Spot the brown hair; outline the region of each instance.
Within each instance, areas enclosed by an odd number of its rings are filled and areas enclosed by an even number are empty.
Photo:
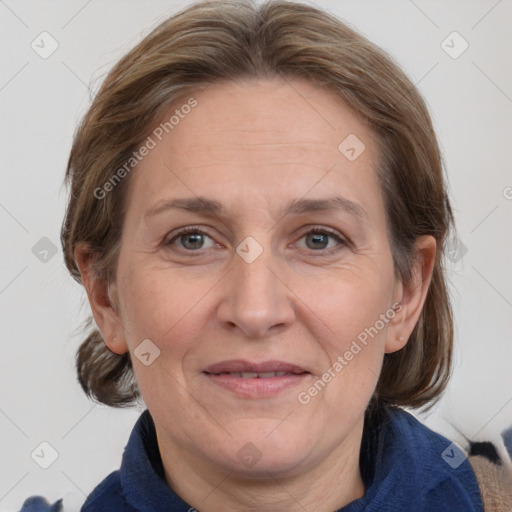
[[[415,239],[423,235],[434,235],[438,248],[432,280],[421,316],[406,346],[400,351],[386,355],[374,397],[378,403],[420,407],[433,402],[444,389],[450,374],[453,334],[452,316],[442,262],[443,247],[453,220],[445,186],[441,156],[427,108],[416,88],[387,54],[330,14],[301,3],[272,0],[258,6],[250,1],[219,1],[198,2],[163,22],[117,63],[108,75],[76,132],[66,173],[71,192],[61,235],[66,264],[72,276],[81,283],[81,276],[73,255],[77,244],[86,242],[93,257],[93,268],[99,278],[114,281],[129,174],[100,199],[97,193],[142,143],[171,104],[178,98],[213,82],[268,77],[301,77],[333,91],[366,122],[377,138],[381,157],[378,173],[385,201],[389,233],[396,273],[406,283],[410,278]],[[90,325],[90,332],[77,353],[78,378],[86,393],[102,403],[114,406],[128,405],[139,396],[128,354],[114,354],[105,345],[100,332]]]

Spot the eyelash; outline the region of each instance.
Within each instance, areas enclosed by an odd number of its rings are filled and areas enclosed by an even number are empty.
[[[338,242],[338,246],[327,249],[317,249],[319,250],[309,249],[309,251],[316,253],[319,257],[324,256],[331,255],[331,253],[349,245],[349,241],[341,236],[336,232],[328,228],[316,226],[306,231],[301,234],[300,239],[301,239],[310,234],[315,234],[315,233],[327,235]],[[164,245],[167,247],[172,246],[174,242],[182,236],[188,234],[201,234],[213,239],[210,235],[198,226],[188,226],[177,231],[170,240],[167,236],[164,240]],[[185,248],[179,248],[182,250],[192,255],[192,253],[201,251],[201,249],[193,250],[189,250]]]

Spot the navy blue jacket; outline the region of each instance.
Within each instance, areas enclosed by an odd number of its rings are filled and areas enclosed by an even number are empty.
[[[337,512],[423,512],[483,512],[479,488],[473,470],[461,451],[445,438],[427,428],[408,413],[398,408],[389,408],[367,416],[360,455],[360,464],[362,476],[366,489],[365,495],[342,508]],[[120,470],[111,473],[89,496],[82,508],[82,512],[191,512],[195,510],[182,500],[166,483],[152,418],[146,409],[137,422],[125,450]],[[20,512],[31,512],[37,510],[25,507]]]

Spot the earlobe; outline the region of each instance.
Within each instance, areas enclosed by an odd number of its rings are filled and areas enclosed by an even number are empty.
[[[436,242],[435,238],[429,235],[421,236],[416,242],[415,247],[415,257],[411,271],[412,277],[408,283],[400,283],[400,295],[399,299],[401,306],[400,310],[393,321],[393,327],[388,332],[385,348],[386,353],[396,352],[405,346],[419,319],[425,303],[430,285],[436,259]]]
[[[406,345],[408,340],[408,336],[391,336],[386,340],[385,353],[391,353],[396,352],[402,349]]]
[[[122,340],[118,340],[118,339],[115,335],[112,339],[108,339],[104,338],[105,343],[108,348],[113,352],[120,355],[125,353],[128,352],[128,348],[126,343],[123,338]]]
[[[128,349],[125,339],[125,331],[116,304],[116,299],[115,294],[105,279],[99,278],[96,274],[93,267],[93,260],[94,256],[87,244],[79,244],[75,250],[75,260],[79,269],[83,283],[96,324],[101,332],[106,345],[113,352],[119,354],[127,353]]]

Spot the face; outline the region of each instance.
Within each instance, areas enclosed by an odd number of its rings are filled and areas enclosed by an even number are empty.
[[[305,81],[261,81],[215,84],[193,95],[198,104],[159,139],[132,174],[116,278],[110,289],[116,303],[115,311],[100,321],[106,339],[117,336],[110,348],[116,352],[130,351],[138,384],[156,425],[161,450],[253,478],[271,473],[285,475],[310,470],[344,450],[358,451],[364,412],[376,385],[385,353],[402,348],[398,338],[404,335],[402,313],[392,307],[404,299],[404,288],[396,279],[387,235],[385,209],[377,178],[378,156],[374,139],[365,124],[335,96]]]

